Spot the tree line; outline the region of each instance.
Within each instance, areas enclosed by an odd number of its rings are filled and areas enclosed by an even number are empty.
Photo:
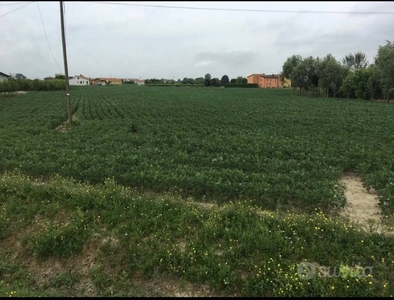
[[[146,85],[164,85],[162,84],[174,85],[178,84],[185,85],[201,85],[217,87],[219,86],[223,86],[227,84],[247,84],[247,79],[241,76],[239,76],[230,80],[228,75],[222,75],[221,79],[217,78],[212,78],[211,74],[207,73],[204,77],[192,78],[188,78],[186,77],[182,79],[178,79],[178,81],[173,80],[159,79],[154,78],[152,79],[146,79],[145,82]]]
[[[0,93],[12,93],[18,91],[54,91],[65,90],[65,76],[62,74],[55,74],[55,78],[52,80],[29,79],[21,73],[11,74],[10,73],[11,77],[0,83]]]
[[[298,89],[299,95],[304,95],[305,93],[309,96],[322,95],[327,96],[349,98],[356,98],[368,100],[375,100],[385,98],[388,102],[394,90],[394,43],[387,41],[385,46],[379,46],[378,51],[373,63],[369,63],[366,56],[363,52],[350,53],[339,61],[331,54],[327,54],[324,58],[315,58],[311,56],[304,58],[299,55],[293,55],[287,59],[282,68],[282,79],[287,78],[291,79],[291,84],[294,95]]]

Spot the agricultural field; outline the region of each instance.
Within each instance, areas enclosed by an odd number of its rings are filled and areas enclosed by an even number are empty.
[[[269,209],[290,205],[304,210],[327,209],[343,206],[345,200],[338,180],[345,172],[352,171],[361,175],[366,183],[378,191],[384,208],[391,211],[394,207],[392,192],[394,135],[393,105],[354,100],[316,99],[292,97],[290,90],[203,89],[143,87],[90,87],[74,89],[72,93],[73,109],[78,125],[66,133],[56,129],[65,119],[64,92],[33,92],[24,96],[2,99],[0,107],[0,167],[1,171],[18,169],[33,176],[51,176],[57,174],[96,184],[113,177],[118,184],[155,192],[170,191],[208,201],[214,200],[220,203],[236,199],[249,199],[259,206]]]
[[[25,95],[0,97],[0,258],[0,294],[7,296],[66,295],[92,295],[109,296],[174,295],[181,290],[205,291],[202,295],[285,296],[394,296],[393,252],[394,238],[385,234],[364,232],[350,221],[339,218],[336,214],[346,203],[341,176],[351,173],[361,177],[365,187],[376,191],[382,213],[390,219],[394,211],[394,104],[355,100],[296,97],[287,89],[279,90],[208,88],[114,87],[75,87],[71,93],[75,126],[69,130],[64,127],[66,109],[64,92],[30,92]],[[303,261],[341,267],[342,271],[352,264],[374,267],[372,275],[360,278],[349,275],[335,278],[316,277],[308,281],[297,276],[297,266]],[[152,293],[152,286],[160,286],[164,279],[163,289]],[[175,286],[184,283],[173,292],[168,286]]]

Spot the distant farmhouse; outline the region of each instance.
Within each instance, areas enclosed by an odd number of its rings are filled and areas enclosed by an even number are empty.
[[[139,79],[126,79],[109,77],[89,78],[81,74],[69,77],[69,84],[73,86],[79,86],[100,85],[121,85],[128,82],[134,81],[135,84],[139,85],[143,85],[145,84],[145,80]],[[57,79],[55,78],[50,76],[43,79],[47,81]],[[4,75],[8,77],[10,77],[8,75],[4,74]],[[3,73],[0,72],[0,74],[3,74]]]
[[[69,77],[69,84],[73,86],[84,86],[89,85],[89,83],[90,79],[82,75],[76,75],[73,77]]]
[[[130,81],[134,81],[135,83],[135,84],[139,85],[143,85],[145,84],[145,80],[136,78],[132,78],[128,80]]]
[[[90,85],[106,85],[106,80],[102,78],[91,78],[90,81]]]
[[[0,72],[0,82],[2,82],[6,80],[12,76],[10,76],[4,73]]]
[[[285,78],[283,84],[279,74],[266,75],[265,73],[261,74],[252,74],[247,77],[247,83],[250,84],[258,84],[259,89],[260,88],[276,88],[289,87],[291,84],[290,79]]]
[[[91,84],[89,85],[108,85],[106,84],[115,85],[120,85],[123,83],[123,79],[119,78],[104,78],[100,77],[102,78],[97,78],[91,79]]]
[[[123,82],[124,81],[120,78],[101,78],[99,79],[104,79],[107,83],[108,84],[117,85],[121,85]]]

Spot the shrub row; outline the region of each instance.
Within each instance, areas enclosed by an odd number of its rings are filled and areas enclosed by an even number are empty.
[[[6,92],[27,91],[56,91],[65,90],[65,80],[58,79],[50,80],[46,81],[37,79],[32,80],[30,79],[12,79],[12,78],[0,83],[0,93]]]

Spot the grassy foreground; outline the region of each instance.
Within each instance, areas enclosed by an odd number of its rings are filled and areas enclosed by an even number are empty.
[[[327,217],[321,212],[310,214],[296,214],[280,212],[264,212],[246,203],[234,202],[218,206],[198,203],[191,199],[180,201],[176,196],[140,194],[133,190],[115,184],[113,180],[106,180],[104,184],[94,186],[57,177],[42,182],[17,173],[4,173],[0,178],[0,296],[168,296],[181,295],[186,288],[192,295],[290,296],[394,296],[394,237],[372,233],[366,233],[359,230],[350,222]],[[316,263],[320,266],[309,280],[302,277],[306,269],[299,269],[300,262]],[[355,276],[355,263],[366,269],[365,276]],[[336,273],[336,278],[323,277],[323,266],[331,267],[330,274]]]

